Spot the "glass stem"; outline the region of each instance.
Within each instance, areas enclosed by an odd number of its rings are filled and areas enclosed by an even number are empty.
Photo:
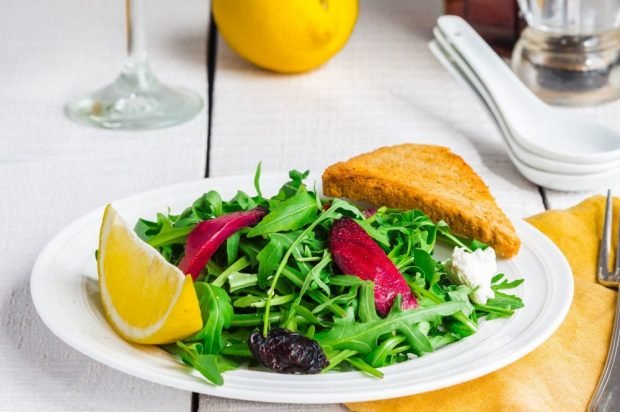
[[[144,0],[126,0],[126,21],[127,51],[128,57],[124,67],[122,76],[124,81],[132,83],[140,89],[148,89],[155,79],[148,66],[147,59],[145,26]]]

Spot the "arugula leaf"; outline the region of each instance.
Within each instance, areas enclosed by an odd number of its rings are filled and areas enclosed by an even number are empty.
[[[468,316],[474,311],[474,307],[470,301],[469,295],[471,294],[472,290],[466,286],[460,285],[462,286],[452,286],[449,288],[447,293],[451,301],[460,301],[466,303],[461,312]]]
[[[360,225],[367,233],[370,236],[378,243],[382,246],[386,248],[390,248],[390,244],[389,237],[386,233],[382,232],[375,228],[369,223],[364,220],[356,220],[356,223]]]
[[[241,236],[241,232],[234,232],[226,241],[227,264],[230,265],[236,260],[238,256],[239,244]]]
[[[410,287],[418,296],[423,298],[429,301],[433,304],[438,304],[444,302],[445,298],[438,294],[433,291],[433,289],[439,289],[441,290],[438,284],[433,285],[429,290],[425,289],[419,283],[421,282],[407,282]],[[476,323],[460,311],[452,315],[457,321],[462,323],[471,333],[475,333],[477,331],[477,327]]]
[[[234,272],[228,276],[229,288],[231,294],[237,291],[245,288],[254,286],[258,284],[257,275],[255,274],[244,273],[238,272]]]
[[[339,351],[328,351],[327,355],[329,363],[329,365],[322,370],[321,373],[325,373],[335,368],[342,362],[348,358],[356,355],[358,352],[351,350],[345,350]]]
[[[234,362],[220,355],[208,354],[203,354],[201,348],[201,344],[197,343],[191,344],[184,344],[181,340],[175,343],[163,346],[165,350],[178,356],[187,364],[191,366],[203,375],[207,379],[214,384],[219,386],[224,383],[221,373],[230,370],[238,368],[239,364]]]
[[[371,322],[380,320],[380,317],[377,315],[376,310],[374,295],[374,283],[370,281],[363,281],[362,285],[360,289],[358,304],[358,316],[361,322]]]
[[[524,305],[520,297],[503,293],[501,290],[516,288],[523,283],[524,279],[517,279],[513,281],[508,281],[503,274],[500,273],[492,278],[492,283],[491,287],[494,292],[494,298],[488,300],[485,305],[474,304],[478,316],[486,316],[487,320],[490,320],[498,318],[506,318],[512,316],[515,310],[523,307]]]
[[[190,210],[192,211],[194,216],[200,220],[205,220],[222,215],[223,213],[223,202],[218,192],[211,190],[204,194],[194,202],[192,206],[189,210],[185,211],[183,215]]]
[[[353,356],[345,359],[345,361],[349,363],[357,369],[370,375],[379,378],[383,378],[383,373],[369,365],[360,358]]]
[[[308,274],[316,286],[324,291],[328,296],[331,292],[329,286],[321,279],[321,275],[323,271],[332,261],[331,255],[329,251],[325,250],[322,257],[319,262],[312,267],[309,271]],[[305,291],[302,287],[302,291],[305,292]]]
[[[279,232],[297,230],[311,222],[316,218],[318,212],[316,203],[314,199],[308,192],[303,191],[290,198],[280,203],[273,209],[255,226],[250,231],[247,236],[250,238],[262,235]]]
[[[466,324],[455,319],[451,321],[447,322],[447,329],[460,339],[462,339],[471,335],[474,333]]]
[[[139,238],[146,242],[149,239],[156,234],[161,230],[161,226],[156,222],[149,221],[145,219],[140,218],[137,222],[134,228],[135,233],[137,234]]]
[[[228,213],[238,211],[246,211],[254,208],[259,205],[253,198],[242,191],[238,191],[236,195],[230,201],[223,205],[224,213]]]
[[[437,224],[437,230],[447,242],[455,246],[461,247],[471,252],[472,252],[478,249],[484,249],[488,248],[488,245],[480,241],[473,239],[468,239],[452,234],[449,227],[446,222],[440,220]]]
[[[422,249],[417,248],[413,250],[414,260],[414,266],[424,277],[429,286],[431,286],[439,280],[438,276],[435,276],[435,261],[428,252]]]
[[[318,320],[313,313],[302,306],[300,304],[303,297],[308,290],[312,281],[316,282],[320,286],[325,284],[318,280],[319,272],[325,268],[331,261],[331,255],[325,251],[323,257],[319,263],[307,273],[303,284],[294,302],[291,307],[287,318],[283,325],[285,329],[293,322],[296,312],[301,312],[299,313],[307,312],[306,318],[311,317]],[[329,289],[327,286],[327,292],[329,295]],[[314,319],[308,319],[312,321]]]
[[[193,229],[194,225],[181,227],[175,227],[174,225],[175,221],[169,216],[159,213],[157,213],[157,222],[150,222],[143,219],[139,220],[134,228],[134,230],[140,238],[156,248],[161,248],[161,247],[177,243],[184,243],[187,236]]]
[[[265,297],[261,297],[252,295],[247,295],[237,299],[233,303],[234,307],[244,308],[251,307],[256,308],[260,308],[265,307],[267,299]],[[290,294],[289,295],[279,296],[274,297],[271,301],[272,306],[282,305],[289,302],[293,301],[295,299],[294,295]]]
[[[350,217],[355,218],[358,220],[364,220],[364,216],[360,209],[354,205],[342,199],[337,198],[333,199],[331,205],[327,211],[325,211],[324,218],[337,219],[341,217],[345,214]]]
[[[321,326],[325,326],[324,322],[318,317],[314,314],[308,309],[304,306],[298,304],[295,308],[295,314],[297,314],[312,324],[311,326],[317,325]]]
[[[265,288],[267,285],[268,279],[276,270],[283,256],[285,248],[281,237],[277,236],[271,236],[269,241],[261,251],[257,254],[256,258],[258,262],[258,283],[261,288]]]
[[[185,242],[185,240],[191,231],[193,230],[194,226],[186,226],[188,227],[174,228],[162,228],[162,231],[156,235],[148,239],[147,243],[156,248],[161,248],[161,247]]]
[[[436,350],[440,348],[456,341],[457,341],[457,339],[454,335],[448,334],[444,334],[442,335],[430,336],[429,339],[433,347],[433,350]]]
[[[263,197],[262,192],[260,186],[260,178],[261,172],[262,162],[259,162],[256,169],[254,177],[254,186],[258,196],[259,200],[259,202],[263,202]]]
[[[273,197],[272,200],[279,201],[283,201],[295,195],[301,190],[305,190],[305,186],[302,182],[309,176],[309,171],[301,172],[292,169],[289,173],[289,177],[291,180],[283,185],[276,196]]]
[[[487,301],[487,305],[492,306],[514,309],[523,307],[524,305],[522,301],[519,297],[512,295],[505,294],[499,291],[495,291],[495,297]]]
[[[501,273],[492,278],[492,290],[496,291],[504,289],[509,289],[516,288],[524,282],[524,279],[517,279],[511,282],[506,279],[504,279],[501,283],[497,283],[504,278],[504,274]]]
[[[222,287],[225,283],[230,275],[234,273],[238,272],[244,269],[252,264],[251,260],[247,256],[243,256],[229,266],[217,276],[217,278],[211,282],[211,285],[219,287]]]
[[[419,335],[413,329],[416,322],[429,321],[438,316],[449,316],[461,310],[464,306],[462,302],[447,302],[428,307],[389,313],[385,319],[369,322],[355,322],[351,316],[336,320],[332,329],[321,332],[315,335],[315,339],[322,345],[328,346],[334,349],[349,349],[354,350],[361,354],[369,354],[377,345],[377,340],[381,336],[394,331],[404,332],[407,339],[411,345],[424,349],[428,347],[426,343],[418,341]]]
[[[379,345],[366,356],[365,359],[371,366],[376,367],[381,367],[389,365],[388,358],[395,347],[407,340],[405,337],[398,335],[395,336],[390,336]]]
[[[226,344],[222,336],[222,331],[226,328],[230,327],[233,315],[233,308],[228,295],[222,288],[203,282],[195,282],[194,286],[199,300],[203,322],[203,328],[190,337],[185,340],[190,341],[202,341],[203,349],[200,353],[213,354],[218,354]]]
[[[232,319],[231,326],[232,327],[244,328],[248,327],[253,328],[260,325],[263,321],[263,317],[262,313],[248,313],[244,314],[234,314]],[[269,322],[277,322],[281,320],[282,315],[279,311],[270,313]]]
[[[336,286],[362,286],[366,282],[357,276],[351,275],[332,275],[329,279],[329,284]]]

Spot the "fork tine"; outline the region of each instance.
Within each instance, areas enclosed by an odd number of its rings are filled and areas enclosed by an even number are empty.
[[[605,211],[605,216],[601,241],[599,246],[598,267],[598,275],[600,279],[607,280],[609,273],[609,254],[611,247],[611,236],[612,214],[613,209],[612,204],[611,190],[608,190]]]

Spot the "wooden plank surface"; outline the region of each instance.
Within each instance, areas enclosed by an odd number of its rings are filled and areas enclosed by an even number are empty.
[[[259,160],[263,162],[263,171],[286,171],[292,168],[313,170],[320,173],[327,165],[377,147],[405,142],[419,142],[446,145],[465,158],[488,184],[501,206],[514,217],[523,217],[545,210],[538,188],[521,177],[508,159],[498,133],[475,98],[449,76],[428,51],[427,46],[436,17],[441,13],[441,2],[434,0],[367,0],[361,2],[361,10],[355,31],[345,49],[321,69],[307,74],[288,76],[277,75],[255,68],[241,59],[220,39],[218,46],[211,134],[210,172],[212,176],[251,174]],[[200,396],[199,411],[254,410],[340,410],[339,405],[267,405]]]
[[[312,412],[345,412],[349,410],[343,405],[333,404],[320,405],[302,404],[284,404],[262,403],[236,400],[202,395],[201,394],[198,406],[198,411],[219,412]]]
[[[0,411],[41,411],[116,410],[190,411],[191,393],[165,387],[125,375],[85,357],[60,341],[46,328],[34,310],[29,291],[30,270],[40,249],[59,229],[92,209],[117,198],[160,186],[202,177],[204,172],[206,143],[206,116],[204,112],[192,122],[175,128],[146,132],[110,132],[74,124],[63,115],[63,107],[67,99],[110,83],[119,72],[124,58],[124,1],[77,2],[66,0],[30,3],[14,0],[4,0],[0,17],[0,99],[0,220],[2,224],[0,270]],[[181,6],[162,0],[148,0],[149,45],[152,66],[162,79],[186,86],[206,96],[205,50],[208,13],[208,1],[188,0]]]

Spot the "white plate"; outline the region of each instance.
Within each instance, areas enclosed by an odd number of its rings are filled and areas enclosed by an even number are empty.
[[[450,386],[488,374],[524,356],[538,346],[554,332],[566,315],[573,296],[573,281],[567,261],[555,245],[533,227],[521,221],[514,222],[523,244],[518,257],[498,263],[500,268],[510,279],[521,277],[526,281],[514,291],[524,300],[525,306],[510,319],[485,322],[475,335],[422,357],[384,368],[385,377],[381,379],[370,378],[358,372],[337,372],[315,375],[284,375],[262,371],[238,370],[224,373],[224,386],[215,387],[159,348],[129,344],[116,335],[106,321],[100,304],[94,255],[103,207],[74,222],[53,238],[40,254],[32,270],[31,291],[35,307],[45,323],[58,337],[77,350],[102,363],[129,374],[154,382],[189,391],[230,398],[257,401],[301,403],[335,403],[383,399],[420,393]],[[253,194],[252,177],[228,177],[209,179],[172,186],[125,198],[112,203],[128,222],[134,222],[140,217],[154,218],[157,211],[181,211],[204,192],[213,189],[219,191],[225,199],[232,197],[238,188]],[[265,193],[274,193],[286,179],[285,174],[262,177],[262,188]]]

